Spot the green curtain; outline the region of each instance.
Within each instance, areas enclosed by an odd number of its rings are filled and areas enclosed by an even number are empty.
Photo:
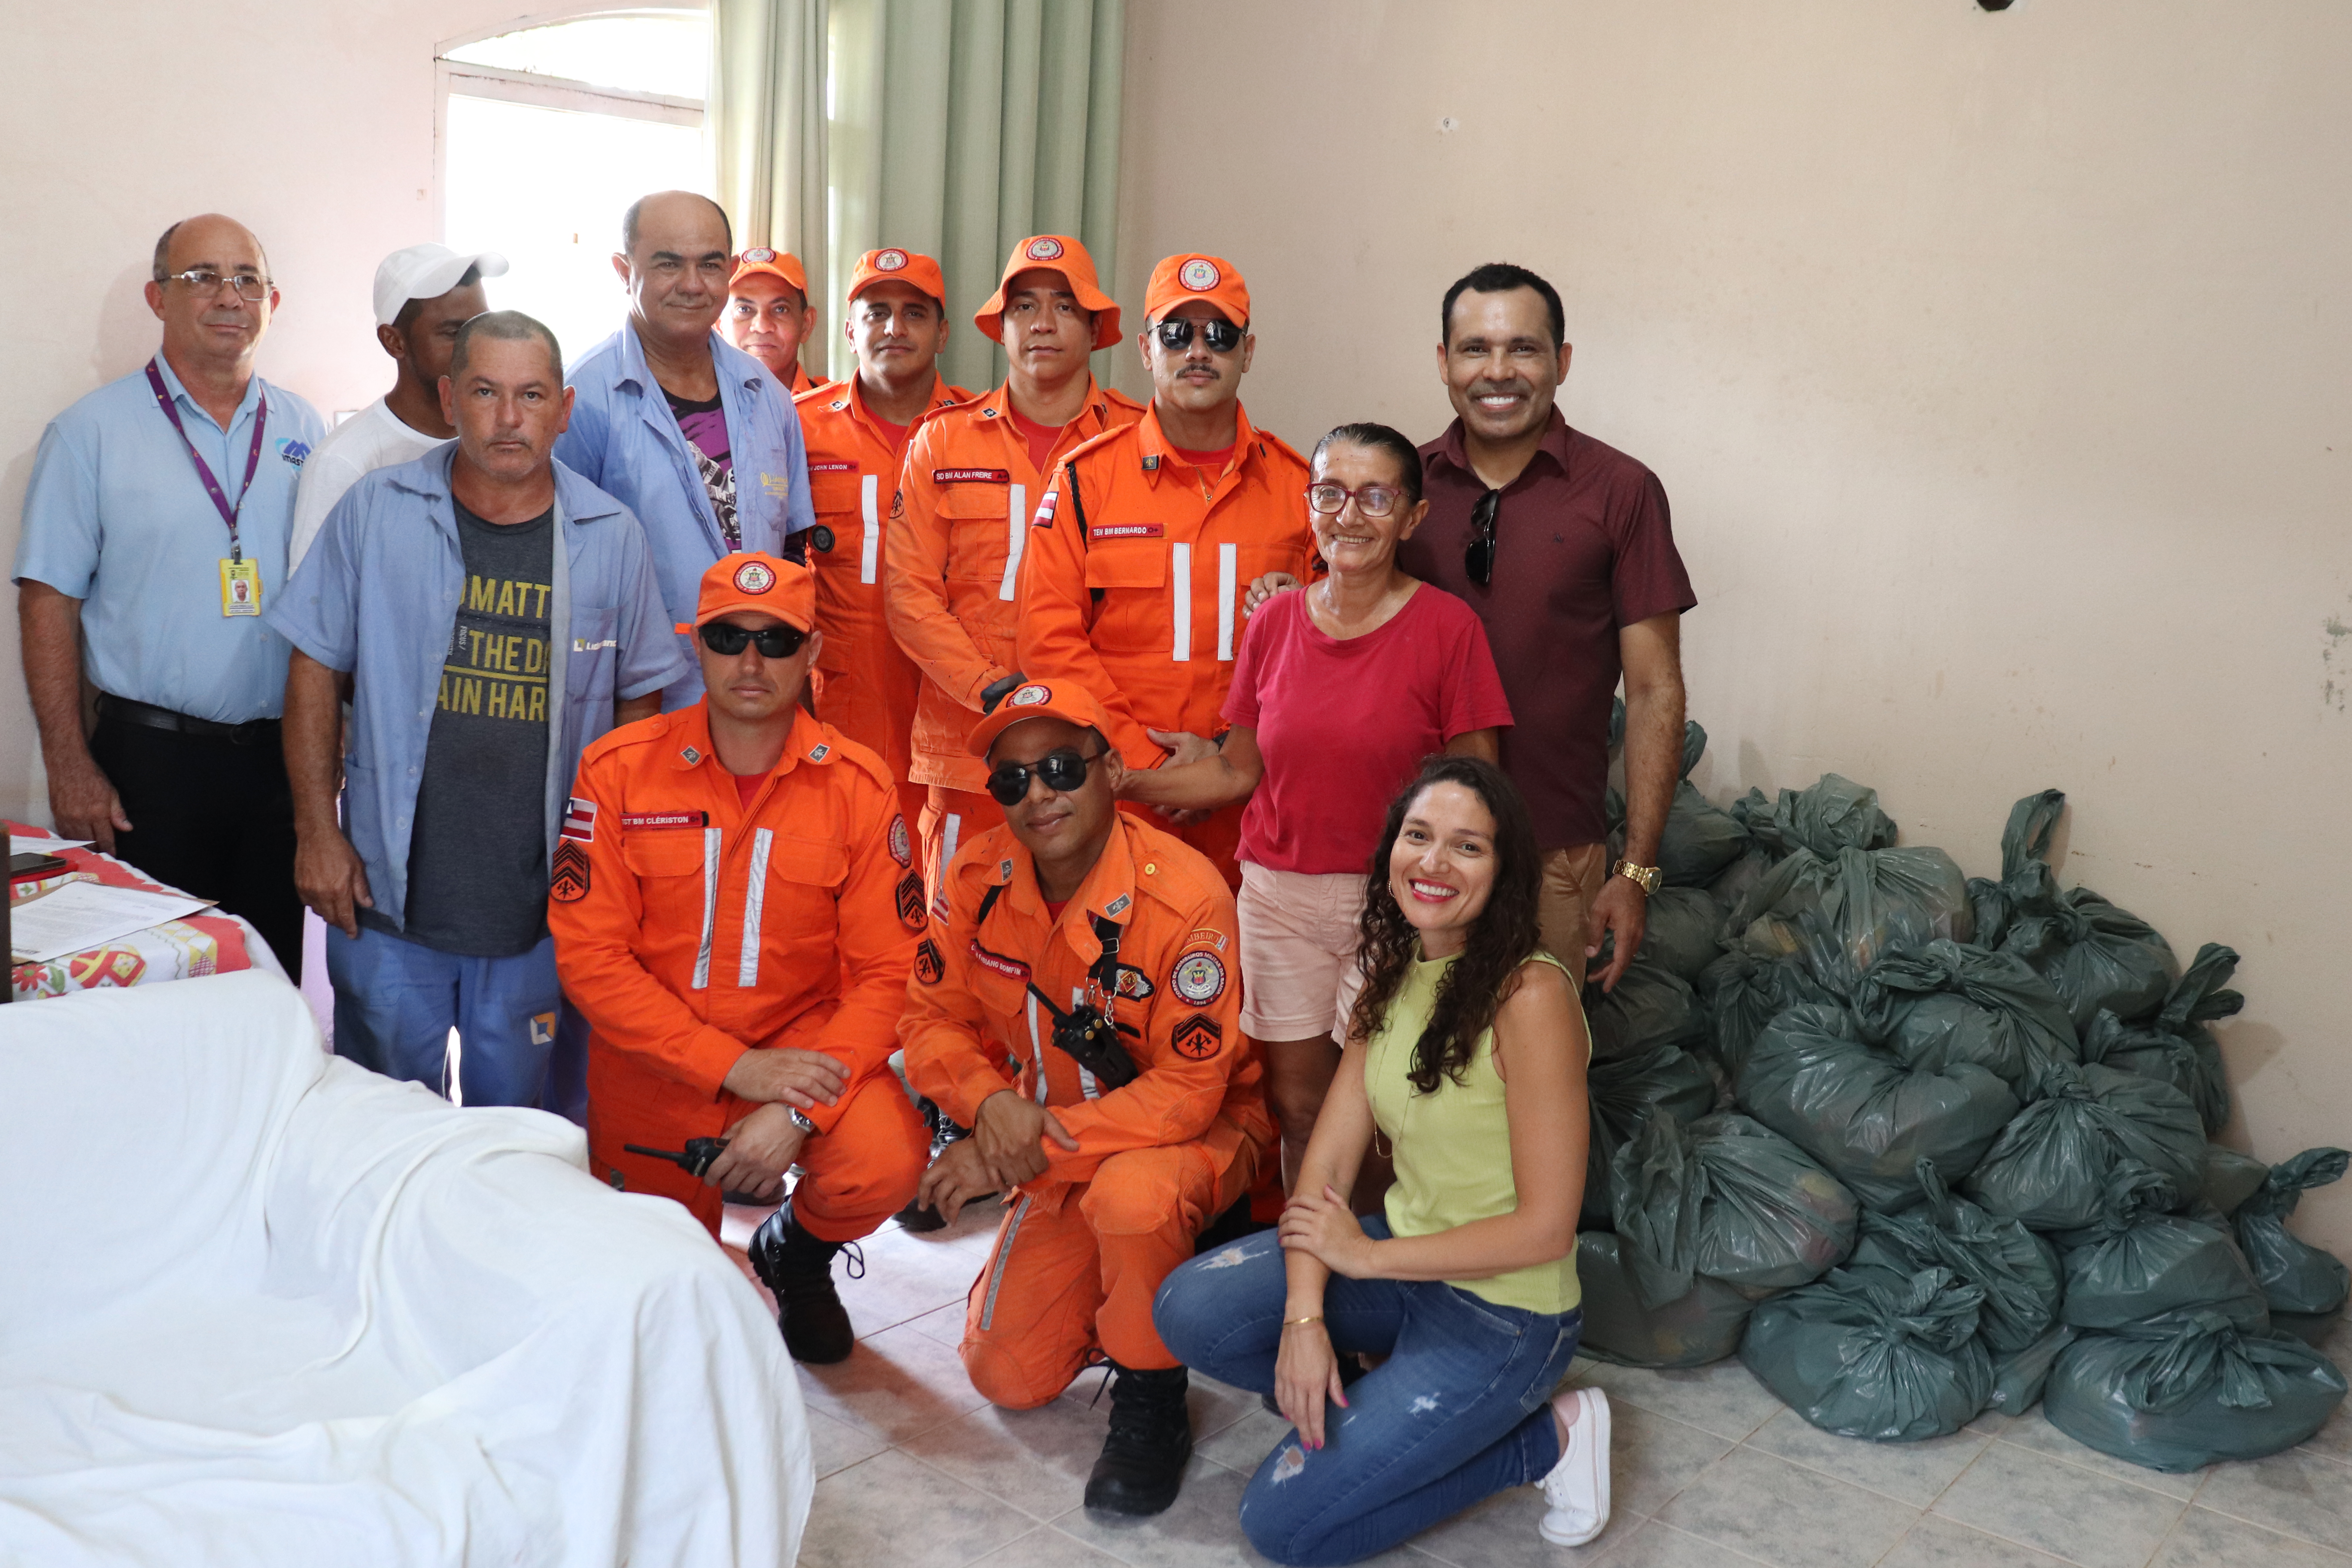
[[[713,60],[706,114],[707,139],[716,158],[715,189],[733,225],[738,249],[764,245],[799,256],[805,266],[812,298],[828,298],[828,142],[825,100],[829,0],[713,0]],[[804,347],[802,359],[824,366],[824,353]]]
[[[797,83],[797,95],[772,85],[755,116],[733,95],[713,115],[724,200],[749,234],[754,210],[727,174],[765,159],[777,192],[788,162],[800,213],[810,211],[810,120],[816,120],[824,226],[794,230],[820,251],[825,277],[845,281],[858,254],[888,244],[938,256],[947,278],[953,331],[940,367],[950,380],[978,390],[1003,379],[1003,352],[971,327],[970,313],[990,292],[1013,241],[1036,231],[1076,234],[1087,247],[1107,286],[1113,275],[1124,0],[716,0],[717,83],[750,71],[738,51],[759,54],[761,81]],[[837,289],[818,284],[818,257],[794,247],[809,263],[832,375],[853,369]],[[789,79],[778,69],[780,36],[801,39],[814,24],[824,37],[822,87],[812,86],[805,54],[793,54]],[[829,111],[811,115],[808,105],[829,100]]]

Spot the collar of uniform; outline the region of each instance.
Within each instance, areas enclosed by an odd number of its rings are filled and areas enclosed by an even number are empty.
[[[716,756],[709,720],[708,694],[688,708],[677,710],[670,738],[672,745],[668,766],[675,772],[688,771],[709,762],[716,774],[727,773]],[[793,723],[777,763],[770,771],[771,774],[790,773],[803,761],[825,763],[838,754],[816,720],[796,703],[793,711]]]
[[[1485,488],[1466,457],[1463,422],[1458,416],[1443,435],[1423,452],[1425,461],[1444,461]],[[1556,405],[1551,411],[1544,437],[1538,446],[1537,457],[1549,456],[1563,476],[1569,471],[1570,430],[1563,415]]]
[[[1127,814],[1114,812],[1113,828],[1098,858],[1066,908],[1057,926],[1085,963],[1090,966],[1100,957],[1101,944],[1087,916],[1100,916],[1124,927],[1131,920],[1137,874]],[[990,868],[989,880],[1006,884],[1006,900],[1018,915],[1043,922],[1046,914],[1032,854],[1015,837],[1008,835],[1010,842],[997,867]]]
[[[832,401],[831,406],[836,410],[845,408],[852,417],[879,437],[877,416],[872,415],[863,395],[861,375],[854,374],[845,381],[846,393]],[[953,405],[956,401],[942,375],[935,369],[932,387],[923,414],[918,416],[915,424],[919,424],[925,416]]]
[[[634,320],[625,319],[620,335],[622,344],[612,380],[615,389],[629,388],[644,397],[659,389],[646,362]],[[709,337],[715,374],[720,381],[736,380],[747,390],[755,392],[769,378],[765,366],[755,358],[734,348],[714,329]]]
[[[1180,463],[1183,460],[1166,437],[1159,420],[1156,399],[1147,408],[1136,429],[1141,454],[1141,466],[1153,481],[1171,466],[1171,458]],[[1242,405],[1235,403],[1236,436],[1226,472],[1235,472],[1259,453],[1256,433]]]
[[[1013,429],[1012,417],[1013,412],[1009,382],[1001,383],[988,394],[974,400],[968,406],[981,416],[1002,420],[1008,432]],[[1078,414],[1069,423],[1078,424],[1091,417],[1099,424],[1108,420],[1109,402],[1103,390],[1089,372],[1087,395]]]
[[[159,347],[152,358],[164,381],[168,395],[187,413],[192,413],[208,423],[213,422],[213,416],[187,392],[167,356]],[[254,412],[262,395],[264,384],[257,373],[248,375],[245,390],[229,423],[232,429]],[[241,465],[236,471],[242,475]]]
[[[455,440],[386,471],[385,482],[389,487],[418,497],[429,502],[454,501],[453,471],[458,444]],[[581,524],[622,514],[622,503],[558,460],[551,461],[559,507],[567,523]],[[447,514],[454,524],[454,510]]]

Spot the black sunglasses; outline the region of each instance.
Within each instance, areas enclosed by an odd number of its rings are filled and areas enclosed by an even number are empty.
[[[986,780],[986,791],[1001,805],[1009,808],[1025,798],[1033,773],[1049,791],[1059,794],[1076,790],[1083,785],[1089,765],[1108,752],[1086,756],[1072,751],[1056,751],[1031,764],[1005,762],[993,768]]]
[[[1491,585],[1496,549],[1496,528],[1501,493],[1500,489],[1487,489],[1475,505],[1471,514],[1471,522],[1478,534],[1465,549],[1465,571],[1474,582],[1482,586]]]
[[[762,658],[782,660],[794,656],[803,645],[807,633],[788,626],[778,626],[755,631],[730,622],[714,620],[700,626],[698,633],[703,645],[714,653],[727,658],[740,655],[747,646],[756,645]]]
[[[1240,345],[1244,330],[1221,319],[1176,318],[1158,322],[1154,329],[1161,348],[1172,352],[1182,352],[1192,343],[1196,325],[1208,349],[1220,353],[1230,353]]]

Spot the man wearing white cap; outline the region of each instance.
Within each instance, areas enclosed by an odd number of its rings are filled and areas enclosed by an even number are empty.
[[[481,279],[505,275],[509,264],[498,253],[464,254],[428,242],[397,250],[381,261],[374,277],[373,300],[377,341],[396,363],[396,381],[392,391],[335,427],[310,455],[299,485],[289,547],[289,575],[299,564],[336,502],[364,473],[415,458],[457,434],[442,414],[438,384],[447,372],[458,328],[488,308]]]

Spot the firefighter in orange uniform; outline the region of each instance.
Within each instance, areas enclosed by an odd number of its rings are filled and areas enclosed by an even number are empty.
[[[1030,679],[1078,680],[1096,693],[1109,712],[1111,739],[1130,769],[1195,759],[1225,725],[1221,716],[1252,584],[1307,577],[1314,551],[1305,499],[1309,466],[1292,447],[1251,424],[1239,401],[1239,384],[1254,354],[1246,285],[1228,260],[1197,253],[1166,258],[1150,276],[1140,348],[1154,385],[1153,404],[1139,423],[1087,443],[1058,468],[1034,517],[1021,586],[1016,666]],[[1171,830],[1205,855],[1236,888],[1239,805],[1205,816],[1178,816]]]
[[[941,1152],[923,1179],[921,1195],[950,1216],[976,1194],[1005,1189],[1012,1203],[986,1268],[971,1290],[961,1353],[977,1389],[1003,1407],[1034,1408],[1059,1394],[1098,1349],[1117,1369],[1108,1440],[1086,1488],[1087,1506],[1124,1513],[1157,1513],[1172,1501],[1191,1446],[1184,1372],[1152,1326],[1152,1298],[1205,1226],[1248,1190],[1273,1137],[1255,1057],[1240,1047],[1234,900],[1213,866],[1166,832],[1116,808],[1122,763],[1104,736],[1111,719],[1082,684],[1059,681],[1021,684],[973,729],[969,742],[1007,820],[971,839],[944,871],[943,900],[918,952],[901,1031],[909,1081],[975,1133]]]
[[[864,254],[852,273],[845,332],[857,355],[856,374],[794,399],[806,443],[816,526],[808,535],[810,564],[817,575],[817,626],[825,639],[814,703],[820,718],[883,757],[898,784],[902,810],[911,825],[919,821],[928,798],[924,785],[909,783],[909,741],[920,677],[887,626],[881,578],[887,514],[894,503],[909,431],[924,416],[971,398],[970,391],[947,384],[934,367],[949,334],[942,273],[932,257],[887,247]]]
[[[757,246],[742,252],[731,279],[719,328],[732,345],[758,360],[779,379],[789,397],[828,384],[813,379],[799,361],[800,349],[815,319],[815,309],[807,301],[805,270],[796,256]]]
[[[1119,339],[1120,309],[1100,290],[1090,255],[1072,236],[1037,235],[1015,244],[997,289],[973,318],[980,331],[1003,344],[1009,359],[1005,383],[984,397],[929,417],[915,434],[885,556],[891,632],[922,671],[908,776],[930,791],[920,822],[926,877],[933,880],[969,834],[1003,820],[983,789],[984,772],[964,746],[987,689],[1014,674],[1017,580],[1030,519],[1055,464],[1085,441],[1140,418],[1142,405],[1096,383],[1088,369],[1088,355]]]
[[[694,705],[614,731],[586,750],[551,868],[551,921],[564,991],[588,1022],[591,1166],[619,1187],[677,1198],[716,1233],[724,1190],[774,1195],[795,1162],[805,1173],[783,1207],[759,1228],[749,1251],[757,1273],[777,1296],[785,1344],[797,1361],[839,1362],[855,1338],[834,1289],[830,1263],[842,1244],[868,1235],[912,1196],[929,1151],[924,1128],[888,1065],[925,909],[908,834],[881,760],[797,706],[822,636],[814,632],[815,586],[805,567],[756,552],[725,556],[703,574],[694,628],[707,695]],[[725,1137],[728,1144],[698,1183],[679,1168],[624,1145],[685,1152],[688,1139]]]

